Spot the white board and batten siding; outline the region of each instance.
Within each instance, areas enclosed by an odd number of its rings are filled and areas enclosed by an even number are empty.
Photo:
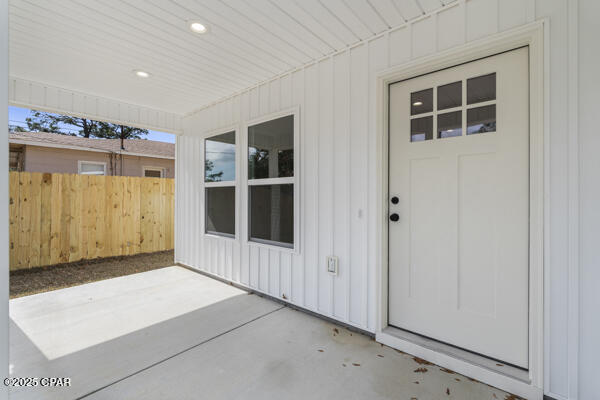
[[[572,382],[574,365],[577,361],[576,349],[569,346],[570,328],[566,305],[569,297],[568,230],[568,153],[567,148],[569,117],[567,110],[569,86],[567,63],[569,48],[568,3],[562,0],[467,0],[447,5],[434,12],[327,57],[249,89],[185,117],[182,122],[184,135],[177,138],[176,233],[176,261],[371,332],[375,332],[377,306],[376,269],[380,258],[376,242],[378,233],[377,192],[380,183],[376,179],[382,145],[377,137],[377,74],[386,69],[543,18],[550,20],[547,36],[552,38],[546,57],[552,67],[546,80],[552,95],[549,100],[546,127],[546,194],[556,201],[546,203],[546,219],[553,222],[546,229],[546,306],[545,392],[558,398],[570,398],[574,389]],[[291,107],[298,107],[300,122],[300,148],[295,150],[300,157],[300,251],[296,254],[228,239],[205,236],[203,232],[203,137],[206,133],[237,124],[245,135],[244,124],[248,121]],[[327,274],[325,260],[328,255],[339,256],[339,276]],[[237,207],[246,207],[244,200]]]
[[[181,115],[151,108],[122,102],[104,97],[92,95],[50,85],[20,78],[10,77],[8,84],[10,105],[51,112],[84,117],[95,120],[104,121],[177,134],[181,134]]]

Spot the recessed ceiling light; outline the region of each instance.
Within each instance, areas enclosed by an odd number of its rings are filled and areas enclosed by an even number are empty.
[[[421,106],[423,103],[421,101],[417,101],[413,103],[413,106]]]
[[[141,70],[133,70],[133,72],[137,77],[144,78],[148,78],[152,75],[151,74],[145,71]]]
[[[206,33],[208,31],[208,27],[202,23],[198,21],[189,21],[188,24],[190,30],[195,33],[202,34]]]

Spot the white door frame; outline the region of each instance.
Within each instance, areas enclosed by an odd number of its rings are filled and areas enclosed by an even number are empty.
[[[544,312],[543,295],[544,290],[543,258],[545,221],[544,214],[544,180],[546,176],[544,144],[547,133],[544,124],[544,106],[548,98],[546,71],[544,60],[544,40],[548,21],[537,21],[520,27],[441,52],[383,71],[377,75],[377,133],[380,146],[377,211],[379,222],[377,242],[379,260],[377,264],[376,279],[378,297],[377,310],[376,340],[512,393],[530,399],[542,399],[544,370],[543,319]],[[388,327],[388,138],[388,85],[397,82],[517,48],[529,45],[530,125],[530,200],[529,317],[529,359],[528,382],[504,375],[460,358],[434,350],[403,338],[392,335],[383,330]]]

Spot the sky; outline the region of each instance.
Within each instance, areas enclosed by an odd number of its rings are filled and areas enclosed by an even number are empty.
[[[9,124],[14,125],[26,127],[26,119],[30,114],[30,109],[24,108],[19,107],[9,106],[8,113],[9,111]],[[148,140],[152,140],[171,143],[175,143],[175,135],[163,132],[155,131],[150,130],[148,135],[144,137],[148,139]],[[67,125],[60,126],[66,131],[78,132],[79,128]]]

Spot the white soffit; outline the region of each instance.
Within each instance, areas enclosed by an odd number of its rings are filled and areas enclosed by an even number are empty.
[[[455,0],[94,0],[10,0],[10,75],[15,78],[181,115],[185,114],[291,70],[298,68],[437,9]],[[190,20],[200,21],[208,27],[208,32],[200,35],[190,31],[188,24]],[[132,74],[133,69],[151,73],[149,78],[142,79]]]

